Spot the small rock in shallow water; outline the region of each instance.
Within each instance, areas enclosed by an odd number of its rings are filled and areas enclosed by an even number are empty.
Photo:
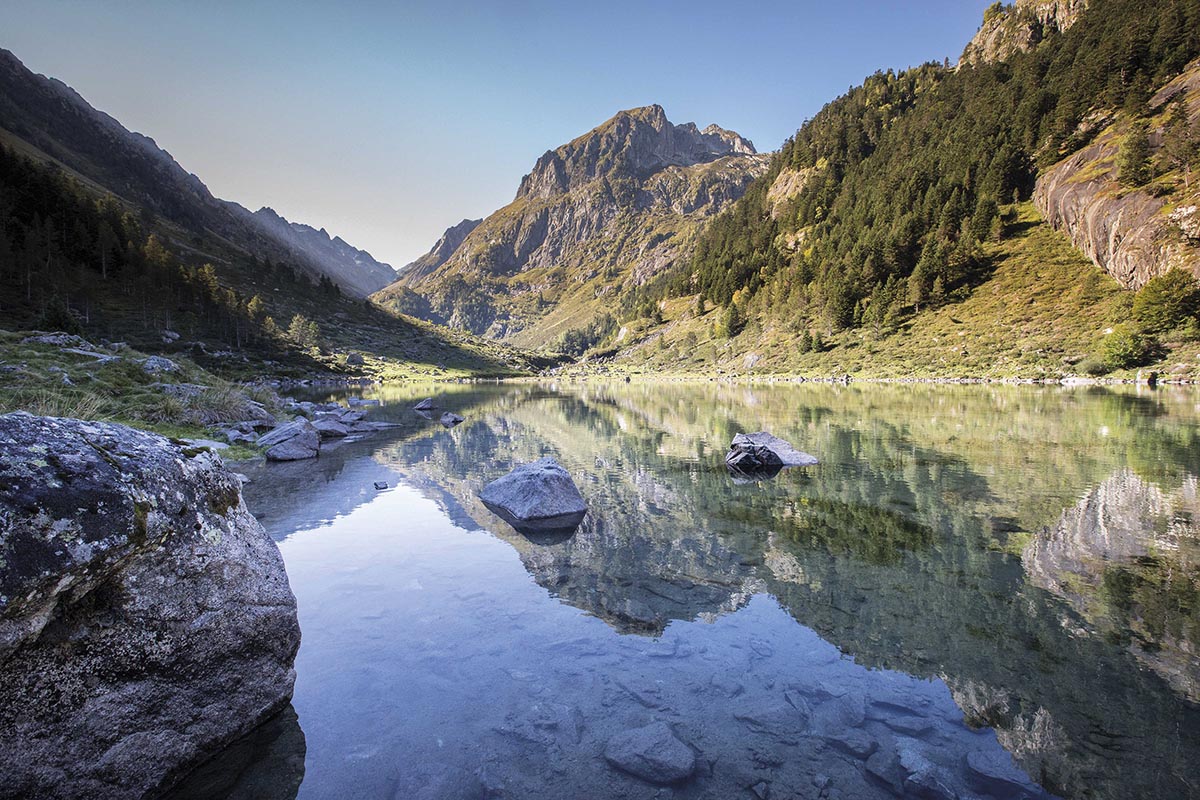
[[[444,426],[448,428],[454,427],[464,421],[463,417],[451,412],[445,412],[440,419],[440,423]]]
[[[388,482],[384,481],[377,481],[373,483],[376,490],[384,490],[389,488]]]
[[[413,409],[419,411],[429,411],[437,407],[436,406],[431,398],[425,398],[413,406]]]
[[[658,722],[647,726],[619,733],[610,739],[604,753],[605,759],[616,768],[654,784],[665,785],[680,782],[690,777],[695,769],[695,755],[691,748],[676,737],[668,725]]]

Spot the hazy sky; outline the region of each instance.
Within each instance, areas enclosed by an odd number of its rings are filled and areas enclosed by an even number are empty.
[[[397,267],[427,250],[445,228],[465,217],[481,217],[512,200],[520,179],[542,153],[594,127],[619,110],[659,102],[673,122],[717,123],[751,138],[760,151],[773,150],[821,106],[873,71],[956,57],[976,29],[989,0],[930,0],[904,4],[885,0],[628,2],[328,2],[229,0],[0,0],[0,42],[35,71],[61,79],[127,127],[150,136],[219,196],[255,209],[267,204],[288,218],[321,227]]]

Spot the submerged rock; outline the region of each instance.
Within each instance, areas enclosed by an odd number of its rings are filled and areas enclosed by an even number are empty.
[[[766,432],[759,432],[748,434],[736,434],[724,461],[729,468],[738,472],[748,473],[762,470],[777,471],[782,467],[793,466],[808,466],[817,464],[819,460],[808,454],[797,450],[789,443]]]
[[[274,461],[291,461],[315,457],[319,454],[320,436],[317,429],[307,419],[298,419],[292,422],[281,425],[259,438],[256,444],[267,448],[266,459]]]
[[[440,419],[441,424],[445,427],[450,428],[462,423],[465,419],[461,416],[450,412],[445,412]]]
[[[640,728],[632,729],[618,734],[609,740],[604,753],[605,759],[614,767],[651,783],[665,785],[680,782],[690,777],[695,769],[695,755],[691,748],[677,738],[667,724],[659,722]]]
[[[520,531],[541,532],[572,529],[578,526],[587,510],[586,504],[567,471],[552,458],[546,457],[529,464],[519,466],[509,473],[484,487],[479,496],[486,506]]]
[[[296,607],[277,547],[244,506],[238,480],[209,450],[182,450],[163,437],[112,424],[14,414],[0,415],[0,772],[4,797],[75,798],[142,798],[171,784],[198,762],[286,707],[294,684],[293,662],[299,641]]]

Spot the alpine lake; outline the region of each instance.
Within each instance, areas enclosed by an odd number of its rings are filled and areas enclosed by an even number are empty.
[[[570,799],[959,797],[964,798],[1200,798],[1200,391],[1184,388],[1114,387],[561,382],[379,387],[359,395],[382,402],[367,418],[399,423],[389,430],[325,447],[316,461],[243,465],[246,504],[279,544],[298,603],[302,634],[293,707],[195,773],[173,798]],[[525,536],[491,513],[477,497],[484,484],[545,455],[567,468],[590,508],[577,530],[554,536]],[[767,430],[820,459],[819,465],[750,478],[727,471],[723,456],[735,433]],[[632,774],[613,757],[614,743],[659,723],[695,756],[687,778]],[[431,391],[439,408],[430,421],[411,408]],[[436,420],[447,409],[466,418],[449,430]],[[346,400],[345,392],[305,396],[307,400]]]

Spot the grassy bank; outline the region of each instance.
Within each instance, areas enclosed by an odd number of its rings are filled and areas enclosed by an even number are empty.
[[[592,353],[589,359],[566,370],[568,374],[751,376],[758,375],[795,375],[817,378],[848,375],[863,379],[1051,379],[1093,375],[1107,337],[1130,321],[1134,296],[1073,248],[1068,239],[1045,223],[1030,202],[1009,208],[1009,221],[1000,240],[985,245],[989,269],[972,285],[961,287],[933,308],[926,307],[878,328],[801,331],[752,319],[733,337],[717,336],[720,308],[699,313],[693,300],[679,299],[664,304],[662,325],[645,320],[626,324],[614,339]],[[1192,328],[1158,334],[1158,351],[1141,367],[1182,381],[1200,377],[1200,338]],[[1138,368],[1102,370],[1108,379],[1121,380],[1136,377]],[[800,340],[814,337],[820,342],[806,351]]]
[[[212,427],[281,412],[278,397],[269,387],[247,387],[224,380],[183,357],[162,361],[126,346],[102,347],[79,339],[65,339],[58,343],[26,341],[35,334],[0,331],[0,414],[19,410],[41,415],[119,422],[175,438],[212,438]],[[221,451],[225,457],[236,459],[257,455],[256,448],[240,445]]]

